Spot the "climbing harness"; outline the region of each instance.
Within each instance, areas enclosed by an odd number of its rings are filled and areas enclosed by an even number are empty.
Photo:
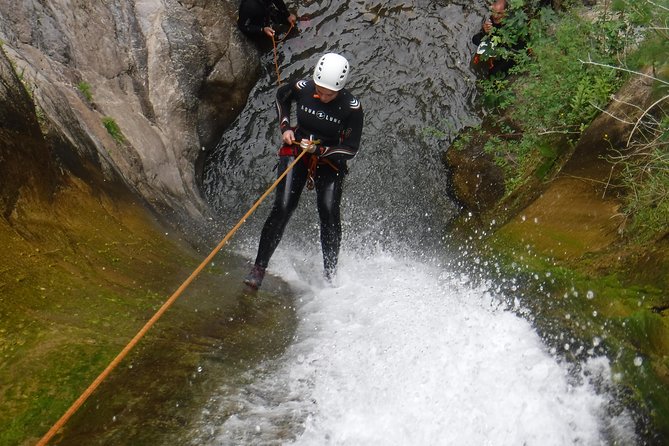
[[[230,239],[233,235],[264,200],[278,185],[283,178],[288,174],[307,152],[307,150],[302,150],[285,170],[254,204],[240,220],[192,273],[166,301],[154,315],[141,329],[79,397],[39,441],[36,446],[45,446],[53,437],[67,422],[99,386],[102,382],[125,357],[139,341],[178,298]]]
[[[280,72],[278,64],[278,59],[277,44],[283,42],[290,34],[295,24],[291,23],[289,29],[285,34],[283,38],[277,41],[273,34],[271,37],[273,45],[274,59],[275,69],[277,76],[277,85],[281,85],[281,79]]]
[[[319,164],[324,165],[328,165],[337,172],[339,169],[332,161],[325,159],[320,158],[317,156],[312,154],[309,158],[306,159],[308,172],[306,186],[308,190],[313,190],[315,186],[315,173],[317,168]]]
[[[315,173],[318,165],[327,165],[336,171],[339,171],[338,166],[330,160],[318,157],[317,155],[312,154],[308,154],[304,159],[307,169],[307,179],[306,186],[308,190],[313,190],[315,186]],[[279,149],[278,154],[280,156],[297,156],[297,148],[288,145],[284,145]],[[321,141],[313,140],[314,144],[319,144]]]

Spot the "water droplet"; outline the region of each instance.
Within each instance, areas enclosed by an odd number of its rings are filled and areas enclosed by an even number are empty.
[[[586,295],[587,299],[593,299],[594,297],[594,292],[592,290],[588,290]]]
[[[634,365],[638,367],[642,366],[643,360],[641,357],[637,356],[634,360]]]

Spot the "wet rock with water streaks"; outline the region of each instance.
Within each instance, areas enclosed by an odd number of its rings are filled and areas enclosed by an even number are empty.
[[[235,5],[212,1],[177,1],[94,2],[78,3],[74,9],[70,2],[58,0],[48,2],[28,1],[16,5],[6,0],[0,0],[0,36],[4,49],[32,96],[43,132],[57,145],[72,146],[78,155],[99,165],[108,177],[116,172],[157,209],[170,209],[197,217],[204,209],[195,185],[195,164],[203,149],[215,145],[224,127],[234,119],[258,73],[258,58],[253,49],[239,34],[234,25]]]

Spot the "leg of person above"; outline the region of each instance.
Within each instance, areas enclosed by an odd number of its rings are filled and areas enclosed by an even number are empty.
[[[257,289],[261,286],[269,261],[280,241],[286,226],[299,201],[300,196],[306,181],[307,173],[303,163],[298,163],[279,184],[275,192],[275,199],[273,207],[264,225],[261,234],[257,256],[253,268],[243,281],[249,288]],[[279,161],[278,175],[284,172],[294,157],[282,156]]]
[[[341,240],[340,204],[341,200],[343,186],[344,174],[333,169],[326,165],[319,165],[317,172],[316,182],[317,200],[318,211],[320,220],[320,235],[323,254],[324,266],[324,277],[330,283],[335,277]]]

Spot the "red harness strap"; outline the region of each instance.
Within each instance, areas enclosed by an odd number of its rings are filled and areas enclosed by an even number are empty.
[[[297,150],[294,146],[284,145],[279,149],[278,154],[280,156],[297,156]]]
[[[311,154],[306,154],[303,158],[306,164],[308,170],[307,181],[306,185],[308,190],[313,190],[316,182],[314,181],[316,169],[319,164],[323,164],[327,165],[336,171],[340,169],[330,160],[319,158],[318,156]],[[279,149],[278,154],[280,156],[296,156],[298,151],[296,147],[285,145]]]

